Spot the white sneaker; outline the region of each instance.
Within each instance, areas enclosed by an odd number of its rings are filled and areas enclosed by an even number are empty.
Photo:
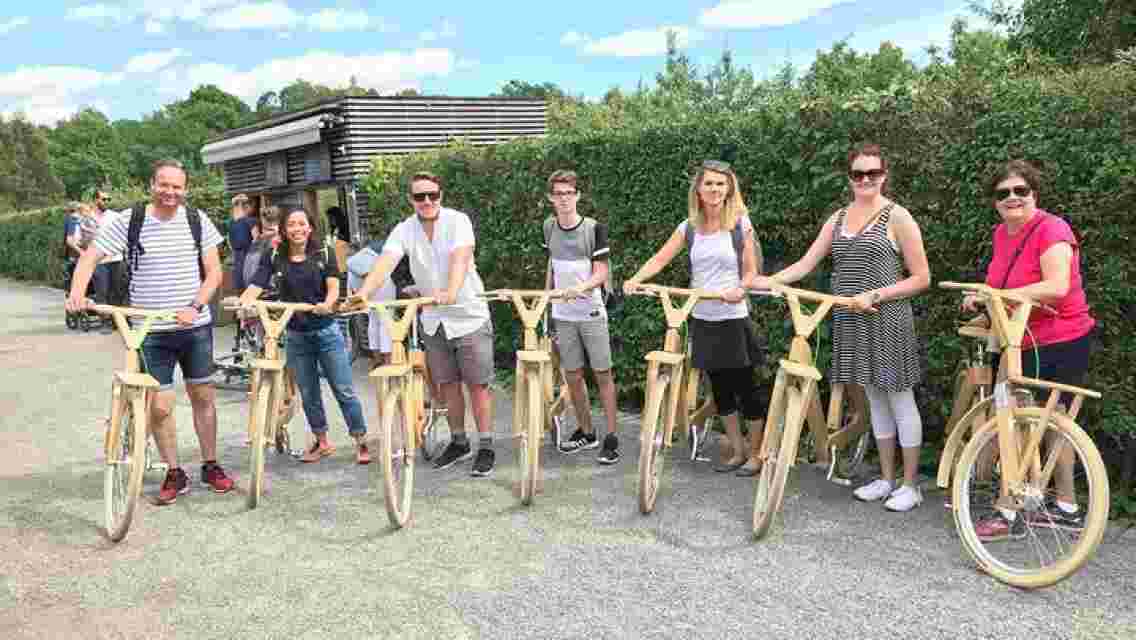
[[[923,500],[921,492],[917,487],[910,486],[905,484],[891,493],[890,498],[884,503],[884,507],[890,511],[899,512],[905,512],[910,510],[919,505]]]
[[[859,488],[854,491],[854,497],[861,501],[870,502],[880,500],[889,496],[895,488],[892,483],[881,478]]]

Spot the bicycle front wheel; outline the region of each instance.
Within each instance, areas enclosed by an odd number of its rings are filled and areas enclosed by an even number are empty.
[[[277,418],[272,412],[277,404],[275,401],[276,387],[274,383],[278,373],[263,372],[259,377],[256,393],[251,404],[251,414],[252,428],[250,434],[250,480],[247,501],[248,509],[257,508],[263,489],[264,482],[265,450],[266,446],[265,435],[268,431],[269,421]]]
[[[124,538],[130,526],[141,492],[145,464],[146,434],[145,394],[138,393],[124,408],[117,425],[109,425],[113,429],[117,426],[117,439],[109,448],[104,473],[104,494],[106,531],[110,540],[117,542]]]
[[[396,383],[384,397],[380,448],[381,466],[383,477],[383,490],[386,509],[391,522],[396,528],[403,528],[410,520],[413,491],[415,456],[413,431],[415,427],[406,416],[404,398],[406,389]]]
[[[784,370],[778,372],[770,405],[767,415],[767,424],[764,435],[767,454],[756,482],[753,515],[753,530],[756,538],[763,538],[771,528],[776,514],[780,509],[789,472],[793,460],[788,451],[786,431],[792,416],[786,416],[787,407],[797,414],[796,419],[800,419],[799,413],[804,410],[801,397],[796,388],[788,384]],[[795,398],[796,402],[789,402],[790,397]]]
[[[1000,474],[991,479],[992,460],[999,448],[996,419],[989,420],[972,438],[958,459],[953,486],[953,502],[956,525],[963,546],[984,571],[1002,582],[1023,588],[1036,588],[1050,586],[1072,575],[1088,561],[1101,541],[1106,526],[1109,507],[1109,484],[1104,464],[1094,443],[1078,425],[1063,414],[1050,414],[1038,452],[1021,461],[1026,470],[1021,486],[1009,496],[1021,502],[1018,510],[1001,510],[995,506],[1000,496]],[[1032,430],[1039,425],[1044,413],[1042,408],[1014,409],[1014,426],[1019,437],[1016,445],[1023,453]],[[1068,518],[1056,507],[1057,487],[1063,480],[1066,492],[1071,485],[1080,518]],[[990,524],[1012,515],[1008,528],[993,529]]]
[[[660,375],[648,391],[647,401],[643,412],[640,437],[640,454],[638,466],[639,480],[639,503],[641,512],[646,515],[653,511],[659,492],[665,459],[665,415],[663,403],[672,382],[669,375]]]

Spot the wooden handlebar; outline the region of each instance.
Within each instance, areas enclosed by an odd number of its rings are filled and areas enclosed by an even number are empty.
[[[707,300],[719,300],[723,297],[721,293],[703,289],[696,289],[673,287],[661,285],[639,283],[634,286],[630,293],[634,295],[658,296],[664,293],[669,295],[684,296],[695,296],[700,299]]]
[[[835,305],[842,306],[851,306],[852,297],[840,296],[792,287],[778,283],[771,282],[768,289],[752,289],[748,292],[752,295],[767,295],[771,294],[779,296],[783,296],[790,295],[803,300],[820,303],[830,302]]]
[[[164,309],[162,310],[154,310],[138,308],[99,304],[89,305],[88,308],[98,314],[103,315],[111,315],[120,314],[126,317],[143,318],[151,318],[157,320],[173,320],[176,318],[177,310]]]

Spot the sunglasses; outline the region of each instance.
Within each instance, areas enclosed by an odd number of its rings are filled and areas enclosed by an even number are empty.
[[[701,168],[723,173],[731,171],[732,169],[731,165],[727,162],[718,160],[706,160],[701,163]]]
[[[1032,192],[1032,188],[1027,185],[1017,185],[1010,188],[997,189],[994,191],[995,199],[998,201],[1006,200],[1011,195],[1021,198],[1028,197]]]
[[[441,191],[431,191],[429,192],[420,192],[411,194],[411,198],[416,202],[424,202],[428,199],[433,202],[439,201],[441,197]]]
[[[873,169],[869,170],[850,170],[848,173],[850,179],[854,182],[861,182],[864,178],[868,178],[872,182],[876,182],[884,176],[886,175],[886,171],[882,169]]]

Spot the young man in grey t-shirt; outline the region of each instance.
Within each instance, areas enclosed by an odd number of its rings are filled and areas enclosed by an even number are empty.
[[[587,390],[583,374],[583,368],[589,364],[596,378],[599,394],[607,416],[608,429],[598,461],[602,464],[615,464],[619,458],[616,430],[616,393],[612,372],[612,363],[607,313],[599,288],[608,278],[609,245],[606,226],[579,215],[577,208],[580,195],[575,172],[560,169],[548,178],[549,196],[556,214],[544,222],[545,246],[549,254],[547,285],[567,292],[565,300],[552,303],[551,312],[558,349],[577,419],[577,430],[559,447],[563,453],[573,453],[599,447],[600,443],[593,429]]]

